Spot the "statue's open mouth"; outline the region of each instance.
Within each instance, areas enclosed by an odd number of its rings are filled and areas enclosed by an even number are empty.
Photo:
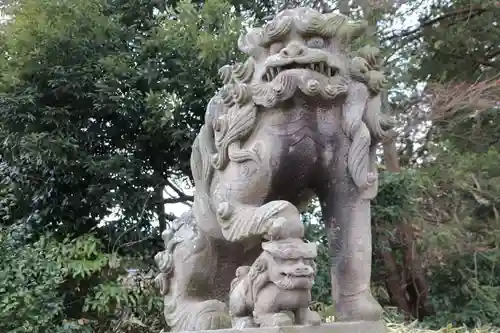
[[[283,272],[279,274],[284,277],[303,278],[311,278],[312,276],[312,274],[288,274]]]
[[[319,73],[328,77],[332,77],[336,75],[338,70],[337,68],[330,67],[326,62],[310,63],[306,64],[302,64],[294,62],[289,64],[278,66],[268,67],[263,77],[263,81],[268,82],[272,81],[277,75],[285,71],[290,70],[297,69],[301,69],[313,71]]]

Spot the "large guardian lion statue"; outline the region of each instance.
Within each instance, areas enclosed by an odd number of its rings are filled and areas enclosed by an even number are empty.
[[[330,243],[332,270],[332,290],[337,320],[379,320],[383,311],[370,292],[372,241],[370,219],[370,201],[377,192],[376,148],[378,142],[391,139],[393,123],[381,114],[381,93],[386,81],[380,65],[380,53],[378,48],[367,46],[355,51],[349,49],[352,41],[360,37],[366,28],[366,22],[350,22],[345,16],[333,13],[323,14],[305,7],[283,11],[263,27],[253,29],[239,38],[239,50],[249,55],[245,62],[223,67],[220,71],[224,85],[208,104],[204,123],[192,147],[191,167],[196,188],[192,210],[176,222],[181,226],[165,235],[166,249],[156,257],[162,272],[158,278],[165,297],[165,315],[169,326],[174,331],[225,328],[230,326],[227,306],[230,284],[238,267],[252,264],[261,253],[261,241],[303,237],[304,232],[298,207],[305,206],[314,195],[319,199]]]

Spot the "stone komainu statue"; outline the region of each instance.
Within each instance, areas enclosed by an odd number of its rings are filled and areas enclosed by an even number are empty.
[[[311,289],[313,285],[316,272],[316,267],[314,261],[316,257],[316,244],[306,243],[298,239],[289,238],[284,240],[266,242],[262,244],[263,251],[251,266],[242,266],[237,269],[236,275],[231,284],[229,306],[234,328],[286,326],[295,324],[308,325],[318,325],[322,322],[320,316],[308,308],[311,301]],[[292,312],[292,317],[284,312]]]
[[[165,298],[165,318],[173,331],[212,329],[231,327],[228,303],[231,283],[239,266],[250,266],[261,254],[262,240],[301,239],[304,233],[298,208],[308,203],[314,194],[319,198],[329,239],[333,266],[332,289],[337,321],[365,320],[374,321],[381,319],[382,309],[370,292],[372,240],[370,222],[370,200],[376,195],[378,178],[375,160],[376,143],[391,139],[393,122],[381,114],[381,92],[385,82],[378,48],[366,46],[356,51],[350,50],[351,42],[361,36],[366,28],[366,22],[351,22],[341,14],[321,14],[306,7],[283,11],[263,27],[252,30],[239,38],[239,49],[248,55],[246,62],[220,68],[224,86],[208,103],[204,123],[192,147],[191,166],[196,188],[193,208],[176,221],[176,227],[164,234],[166,249],[155,257],[161,272],[157,279]]]

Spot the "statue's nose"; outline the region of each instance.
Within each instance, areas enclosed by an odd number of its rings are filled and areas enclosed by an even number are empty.
[[[303,276],[309,275],[311,274],[310,269],[307,267],[297,267],[295,270],[295,274],[298,275],[305,275]]]
[[[288,58],[299,57],[305,55],[306,51],[306,47],[302,45],[297,43],[290,43],[284,48],[280,51],[281,56],[284,57]]]

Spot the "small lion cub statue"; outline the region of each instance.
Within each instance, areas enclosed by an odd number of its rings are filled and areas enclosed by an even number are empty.
[[[266,242],[262,244],[263,252],[251,266],[242,266],[237,269],[236,276],[231,283],[229,306],[234,328],[288,326],[295,325],[320,325],[321,319],[317,313],[308,309],[311,301],[311,289],[315,280],[316,268],[314,260],[317,255],[316,244],[306,243],[300,239],[293,238]]]

